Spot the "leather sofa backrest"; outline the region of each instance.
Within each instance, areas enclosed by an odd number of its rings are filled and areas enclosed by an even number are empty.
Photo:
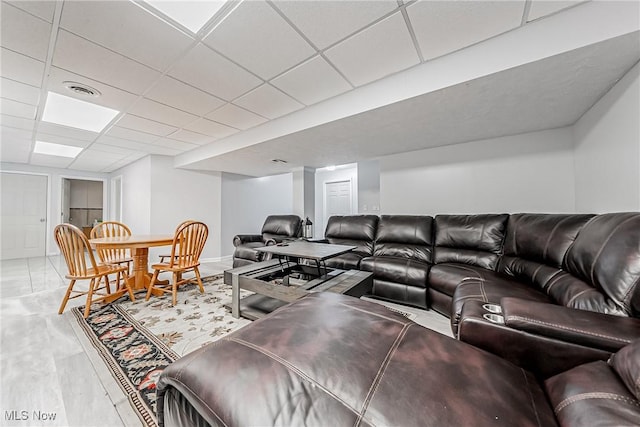
[[[615,213],[598,215],[592,219],[582,228],[575,241],[566,254],[563,266],[564,270],[591,286],[607,297],[607,305],[614,304],[627,315],[640,318],[640,212],[631,213]],[[589,297],[588,293],[575,294],[574,300],[578,301]],[[567,288],[568,293],[572,290]],[[596,306],[596,311],[600,311]]]
[[[265,220],[261,233],[264,241],[271,239],[278,241],[282,240],[282,238],[291,237],[296,237],[300,235],[302,221],[300,217],[296,215],[270,215]]]
[[[363,256],[369,256],[373,254],[373,249],[376,232],[379,219],[377,215],[356,215],[340,216],[336,215],[329,218],[325,233],[325,237],[330,243],[356,246],[353,252],[357,253]]]
[[[374,256],[390,256],[414,259],[426,263],[432,263],[432,249],[433,245],[432,236],[433,217],[427,216],[393,215],[382,215],[379,220],[374,247]]]
[[[483,214],[481,215],[439,215],[435,217],[435,239],[434,260],[436,264],[450,262],[474,265],[491,270],[495,270],[501,253],[509,214]]]
[[[504,243],[503,255],[498,266],[498,272],[516,279],[521,282],[533,285],[548,292],[548,287],[552,280],[562,273],[561,269],[564,257],[568,249],[574,241],[580,229],[595,215],[556,214],[512,214],[508,221],[507,231]]]

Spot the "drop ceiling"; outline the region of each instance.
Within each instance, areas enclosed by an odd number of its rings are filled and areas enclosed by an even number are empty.
[[[318,167],[356,161],[399,152],[567,125],[573,123],[640,59],[638,31],[616,36],[598,36],[577,48],[538,57],[515,66],[491,69],[430,90],[419,90],[410,78],[453,57],[484,49],[487,64],[502,56],[514,56],[521,51],[534,56],[529,45],[515,44],[508,50],[488,50],[487,45],[520,34],[545,34],[546,26],[566,16],[583,26],[579,13],[595,2],[527,0],[495,1],[278,1],[247,0],[226,2],[196,34],[143,1],[1,1],[1,161],[109,173],[150,154],[173,156],[178,167],[232,172],[258,176],[284,172],[301,166]],[[91,132],[42,121],[47,93],[51,92],[83,99],[121,112],[102,132]],[[74,159],[32,153],[36,140],[83,147],[82,153]],[[68,91],[62,82],[78,82],[99,90],[101,97],[87,99]],[[396,87],[402,96],[382,96],[383,87]],[[464,74],[464,68],[453,67],[450,74]],[[287,160],[286,164],[270,162],[276,158]],[[483,60],[468,67],[482,68]]]

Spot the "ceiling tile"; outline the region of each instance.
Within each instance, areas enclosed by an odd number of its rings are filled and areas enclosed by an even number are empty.
[[[232,104],[227,104],[224,106],[205,116],[208,118],[238,129],[245,130],[263,123],[267,121],[267,119],[240,107]]]
[[[330,64],[321,57],[317,56],[282,75],[274,79],[271,83],[296,99],[308,105],[321,101],[352,89],[352,87]],[[308,83],[313,81],[313,85]]]
[[[119,138],[145,143],[152,143],[160,138],[156,135],[150,134],[129,129],[117,126],[113,126],[106,134],[107,135]]]
[[[32,105],[19,102],[4,98],[0,98],[0,110],[5,114],[18,117],[29,119],[35,119],[36,107]]]
[[[410,67],[419,63],[419,58],[401,13],[397,13],[326,51],[326,56],[356,87]]]
[[[262,83],[260,79],[200,43],[175,65],[169,73],[173,77],[225,100],[231,100],[256,87]]]
[[[190,122],[195,121],[198,117],[180,110],[156,102],[145,98],[138,101],[129,111],[132,114],[167,124],[172,126],[181,127]]]
[[[168,76],[164,76],[145,96],[146,97],[164,104],[201,116],[223,105],[225,102],[220,99]]]
[[[216,138],[187,130],[182,129],[175,133],[170,135],[169,140],[175,140],[192,144],[202,145],[214,141]],[[164,139],[167,140],[167,138]]]
[[[545,1],[537,0],[532,0],[527,19],[528,22],[539,18],[556,12],[569,7],[585,2],[585,0],[568,1],[562,0],[556,0],[552,1],[544,0]]]
[[[123,158],[123,156],[115,155],[92,149],[87,149],[78,155],[73,163],[69,167],[70,169],[77,170],[97,171],[107,167],[115,163]]]
[[[49,91],[69,96],[120,111],[124,111],[130,107],[138,97],[128,92],[86,77],[55,67],[51,67],[47,87]],[[101,95],[97,97],[85,97],[72,92],[63,85],[64,81],[69,81],[84,84],[99,91]]]
[[[60,29],[52,64],[66,70],[71,70],[78,74],[135,94],[140,94],[146,90],[155,79],[159,77],[159,73],[147,67],[61,29]]]
[[[19,140],[21,139],[13,140],[5,139],[3,135],[2,145],[0,143],[0,160],[3,162],[26,163],[28,162],[31,149],[31,140]]]
[[[46,61],[52,25],[17,8],[9,5],[5,5],[3,1],[0,23],[0,41],[2,46],[41,61]],[[24,31],[26,27],[29,31]]]
[[[198,147],[202,143],[193,143],[175,140],[176,139],[163,138],[153,143],[156,145],[175,150],[179,150],[182,152],[188,151]],[[208,142],[212,142],[212,138],[211,140],[210,136]]]
[[[99,144],[123,148],[128,150],[132,150],[142,152],[149,153],[153,145],[119,138],[106,135],[102,135],[96,142]]]
[[[35,120],[22,118],[20,117],[11,116],[4,114],[0,114],[0,123],[3,127],[7,127],[26,130],[32,131],[35,125]]]
[[[525,4],[525,0],[514,0],[512,1],[445,1],[441,2],[421,1],[408,6],[407,11],[424,58],[431,59],[477,43],[517,27],[521,24]]]
[[[116,124],[121,127],[139,131],[161,136],[165,136],[177,130],[177,127],[169,126],[165,124],[129,114],[125,114]]]
[[[91,150],[103,152],[111,154],[115,156],[125,157],[134,153],[136,151],[125,148],[109,145],[98,143],[93,143],[90,148]]]
[[[37,87],[41,87],[45,66],[44,62],[39,61],[4,48],[1,49],[0,73],[2,77],[28,84]]]
[[[318,49],[323,49],[363,28],[398,7],[398,2],[394,0],[367,0],[349,1],[345,0],[329,1],[275,1],[274,3],[306,36]]]
[[[38,132],[48,134],[90,142],[95,140],[99,134],[95,132],[69,127],[47,122],[41,121],[38,125]]]
[[[37,105],[39,99],[40,93],[39,89],[29,85],[5,78],[1,78],[0,85],[2,96],[4,98],[11,99],[20,102],[32,105]]]
[[[75,160],[72,158],[58,156],[54,156],[35,153],[31,153],[31,158],[29,163],[32,165],[49,167],[62,168],[66,168]]]
[[[0,129],[0,135],[2,139],[2,143],[13,141],[26,141],[29,145],[31,142],[32,130],[26,129],[21,129],[2,126]]]
[[[192,38],[174,27],[166,23],[132,2],[124,1],[73,1],[65,3],[59,26],[91,41],[158,70],[164,70],[193,42]]]
[[[55,10],[56,2],[52,1],[42,1],[30,0],[28,1],[21,0],[17,1],[6,1],[6,2],[46,21],[52,24]]]
[[[238,130],[234,128],[212,121],[203,118],[184,127],[189,130],[190,130],[217,138],[217,139],[225,137],[238,132]]]
[[[72,146],[81,147],[86,147],[91,145],[91,141],[88,141],[71,138],[64,136],[57,135],[45,133],[38,129],[38,131],[35,137],[35,141],[40,141]]]
[[[304,106],[292,98],[272,86],[268,84],[265,84],[239,98],[234,102],[240,106],[270,119],[274,119],[304,107]]]
[[[266,80],[271,78],[311,56],[316,52],[270,5],[263,1],[247,1],[240,4],[210,35],[205,38],[204,42],[232,60],[245,67]]]

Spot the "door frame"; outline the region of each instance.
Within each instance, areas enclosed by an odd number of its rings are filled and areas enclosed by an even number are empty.
[[[109,178],[110,186],[110,194],[109,198],[110,202],[109,209],[109,219],[118,221],[122,223],[122,211],[123,213],[122,204],[123,196],[122,192],[123,186],[123,175],[119,175]],[[119,193],[120,197],[119,203],[116,203],[116,182],[119,182],[120,189]],[[116,206],[119,206],[119,212],[116,212]]]
[[[351,177],[347,177],[342,179],[338,178],[325,181],[323,181],[323,197],[322,202],[323,206],[322,231],[323,235],[326,228],[328,222],[327,211],[327,184],[330,184],[344,182],[349,182],[350,195],[349,202],[349,209],[351,216],[354,212],[353,208],[354,204],[353,197],[354,199],[353,178]]]
[[[105,213],[109,214],[110,205],[108,204],[109,200],[109,189],[107,184],[108,180],[105,178],[88,177],[76,175],[60,175],[58,183],[59,195],[59,202],[57,212],[57,220],[56,224],[60,224],[61,217],[63,208],[63,193],[64,189],[63,182],[64,179],[76,180],[93,181],[97,181],[102,182],[103,196],[103,220],[105,220]]]
[[[48,250],[52,233],[52,228],[50,231],[51,224],[53,224],[53,217],[51,212],[52,204],[52,177],[50,173],[36,172],[25,171],[15,170],[1,170],[0,168],[0,173],[7,173],[11,174],[44,176],[47,180],[46,201],[46,213],[45,217],[46,221],[45,226],[45,243],[44,254],[41,256],[48,256],[49,254]]]

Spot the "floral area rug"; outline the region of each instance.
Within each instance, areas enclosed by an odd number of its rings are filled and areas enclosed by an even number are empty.
[[[72,311],[81,328],[130,402],[132,407],[145,426],[156,426],[156,382],[163,369],[173,361],[250,323],[247,319],[234,319],[224,305],[231,302],[231,286],[223,284],[221,274],[203,279],[205,293],[201,294],[197,286],[190,284],[182,286],[178,292],[178,303],[172,308],[170,293],[145,301],[143,292],[136,295],[136,301],[132,302],[126,296],[111,304],[94,306],[87,320],[83,318],[84,307],[76,307]],[[250,292],[243,291],[242,298]]]

